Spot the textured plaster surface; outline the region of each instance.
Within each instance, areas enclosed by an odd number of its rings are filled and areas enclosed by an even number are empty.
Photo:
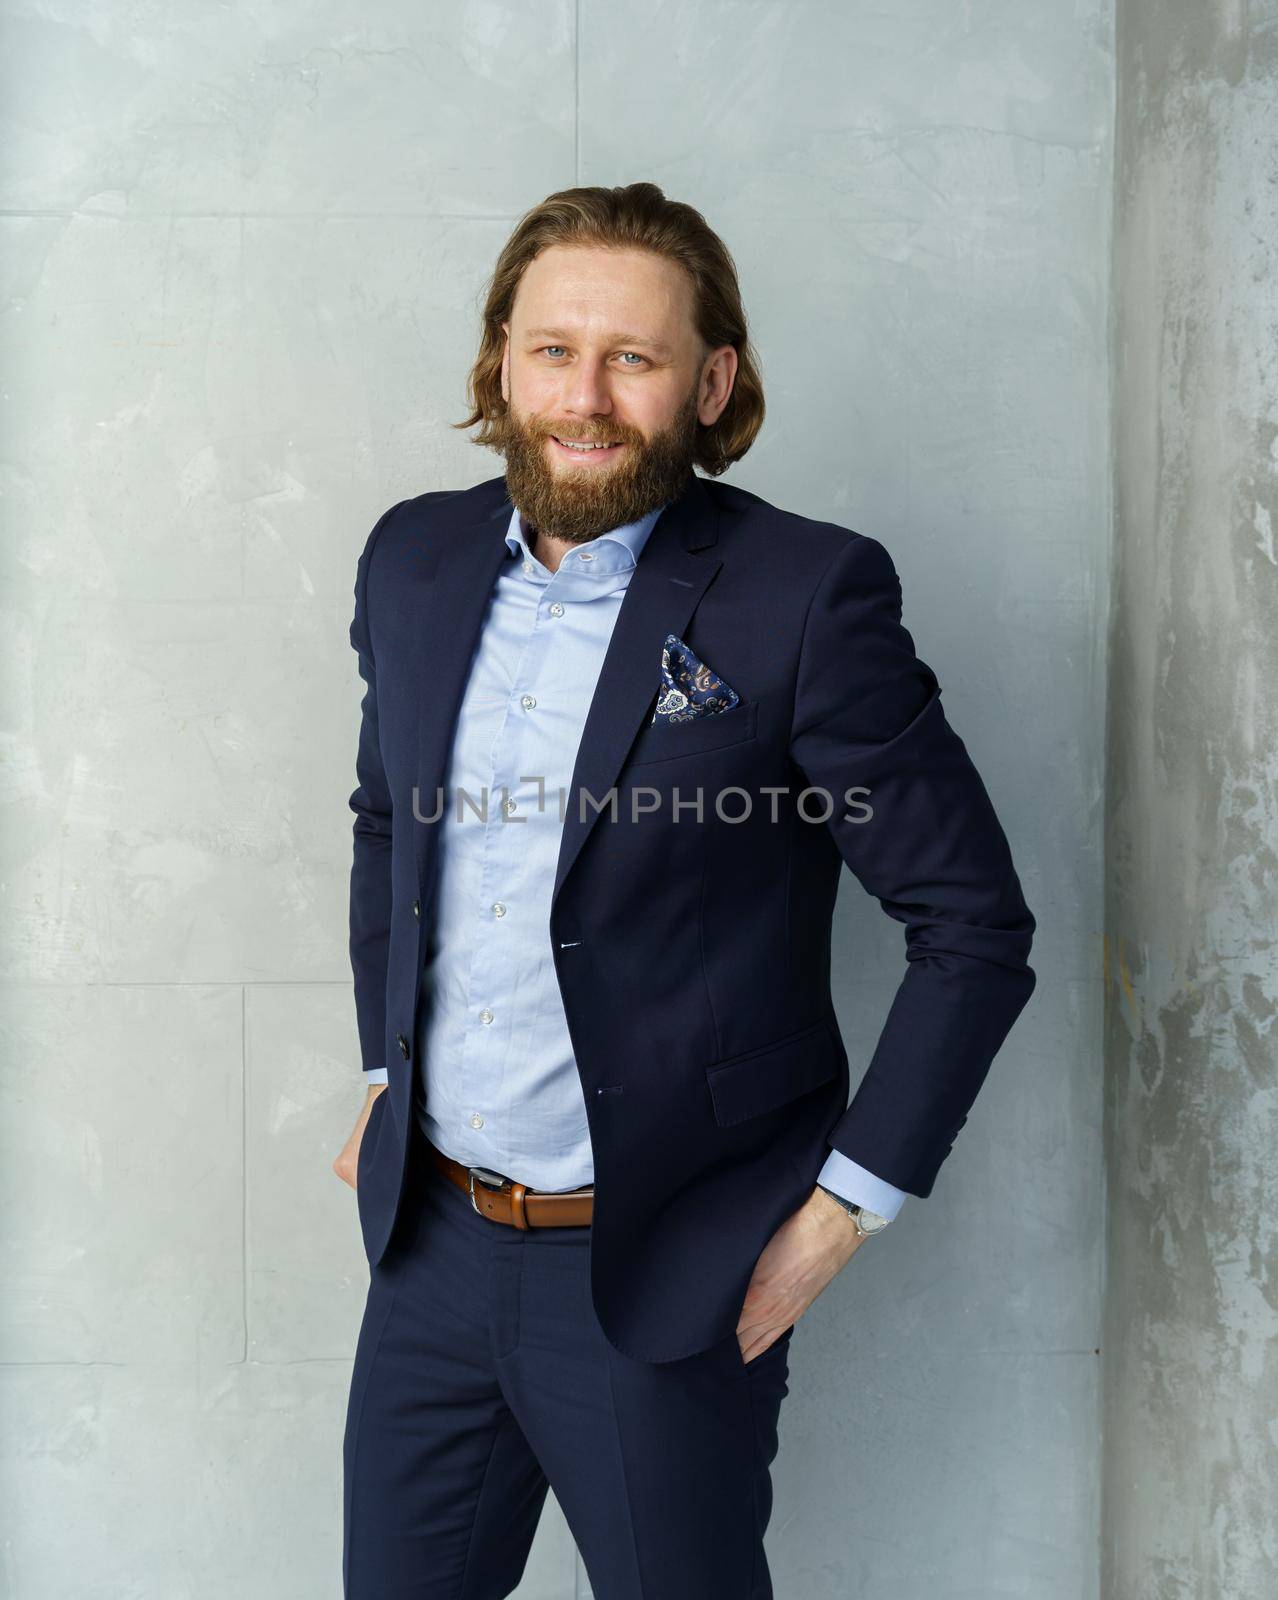
[[[1278,1592],[1278,868],[1278,224],[1278,13],[1272,5],[1124,3],[1119,6],[1113,333],[1115,536],[1107,759],[1106,1035],[1109,1222],[1105,1331],[1103,1590],[1108,1600],[1266,1600]]]

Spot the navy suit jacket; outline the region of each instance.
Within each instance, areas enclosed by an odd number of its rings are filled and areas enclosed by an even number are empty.
[[[987,790],[942,708],[938,683],[902,624],[900,583],[886,548],[870,536],[782,511],[744,489],[691,475],[683,493],[660,514],[631,576],[580,738],[547,931],[584,1096],[595,1168],[590,1287],[602,1330],[620,1351],[652,1363],[689,1356],[734,1332],[752,1270],[769,1237],[808,1196],[830,1146],[913,1195],[927,1196],[997,1052],[1036,983],[1027,959],[1035,926]],[[357,1205],[368,1262],[382,1258],[404,1193],[421,982],[436,873],[436,811],[469,666],[505,544],[511,508],[503,475],[462,491],[424,494],[395,504],[377,521],[358,561],[351,637],[363,681],[350,898],[350,947],[363,1068],[388,1067],[388,1086],[373,1104],[358,1155]],[[905,929],[905,973],[849,1106],[850,1069],[829,989],[832,914],[843,863]],[[676,633],[740,695],[737,706],[688,721],[651,723],[666,634]],[[704,821],[671,808],[676,786],[685,801],[702,792]],[[629,820],[636,785],[657,808]],[[615,789],[617,821],[597,807]]]

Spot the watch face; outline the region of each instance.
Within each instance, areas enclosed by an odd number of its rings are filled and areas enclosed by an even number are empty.
[[[859,1222],[863,1231],[868,1234],[877,1233],[888,1225],[889,1219],[866,1209],[862,1207],[859,1212]]]

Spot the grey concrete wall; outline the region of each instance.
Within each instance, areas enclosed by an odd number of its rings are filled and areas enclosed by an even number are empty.
[[[359,680],[346,638],[356,557],[373,519],[395,498],[490,477],[501,464],[456,433],[481,286],[516,216],[555,187],[649,177],[704,208],[738,256],[771,410],[763,439],[730,477],[780,503],[878,536],[899,562],[909,623],[1003,817],[1039,928],[1039,985],[937,1185],[820,1297],[795,1334],[769,1543],[779,1600],[1001,1596],[1088,1600],[1097,1593],[1101,1156],[1102,743],[1109,495],[1106,337],[1114,41],[1104,0],[624,4],[619,0],[487,4],[127,7],[84,1],[7,9],[3,152],[6,819],[4,981],[3,1585],[22,1600],[314,1599],[339,1593],[340,1427],[366,1277],[352,1195],[328,1169],[362,1097],[344,935]],[[848,879],[838,925],[839,1005],[850,1050],[867,1060],[902,968],[902,932]],[[570,1539],[552,1508],[539,1535],[522,1600],[586,1595]]]
[[[1278,1590],[1278,1052],[1274,1049],[1278,997],[1278,452],[1278,9],[1274,5],[1122,0],[1119,7],[1113,330],[1115,525],[1108,731],[1106,1092],[1109,1201],[1105,1348],[1103,1591],[1109,1600],[1269,1600]]]

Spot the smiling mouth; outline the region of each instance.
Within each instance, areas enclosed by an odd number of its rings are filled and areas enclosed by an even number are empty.
[[[553,442],[568,454],[583,457],[605,456],[622,447],[620,441],[603,442],[597,441],[566,439],[551,435]]]

